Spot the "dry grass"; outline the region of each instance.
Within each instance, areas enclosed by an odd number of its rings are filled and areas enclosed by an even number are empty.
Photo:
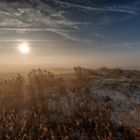
[[[94,71],[79,67],[75,67],[74,70],[74,76],[71,78],[65,78],[57,76],[54,74],[45,70],[40,69],[31,71],[26,78],[19,74],[15,77],[11,79],[7,80],[1,80],[0,83],[0,139],[5,140],[34,140],[38,139],[43,140],[113,140],[118,139],[123,140],[139,140],[140,136],[139,129],[125,125],[119,125],[114,122],[111,118],[110,109],[101,105],[97,103],[96,99],[90,95],[90,90],[88,84],[88,79],[90,75],[99,75]]]

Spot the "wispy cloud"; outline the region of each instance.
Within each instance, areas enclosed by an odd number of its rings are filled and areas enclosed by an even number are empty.
[[[34,32],[39,31],[50,31],[54,32],[59,31],[67,31],[65,29],[61,29],[53,28],[55,29],[51,28],[0,28],[0,31],[36,31]],[[69,31],[76,31],[73,29],[74,30],[70,29],[66,29]]]
[[[72,3],[64,1],[56,0],[49,1],[35,0],[31,0],[23,2],[15,1],[17,2],[9,2],[5,1],[0,1],[0,34],[2,37],[0,41],[6,42],[9,39],[2,39],[5,32],[7,37],[12,38],[8,36],[8,32],[11,33],[12,31],[21,34],[27,34],[33,32],[41,32],[45,34],[50,34],[50,32],[54,33],[60,36],[63,40],[67,40],[84,43],[94,43],[94,39],[98,39],[103,40],[105,39],[105,35],[100,34],[101,30],[106,27],[106,26],[115,22],[120,22],[125,21],[134,17],[139,14],[137,9],[128,7],[120,6],[99,6],[95,5],[94,7],[89,5],[86,6],[78,4],[75,2]],[[45,39],[35,38],[37,39],[32,39],[27,41],[45,41]],[[13,41],[16,41],[14,38]],[[11,39],[8,41],[12,41]]]
[[[120,48],[132,50],[137,50],[139,48],[140,44],[140,42],[138,41],[129,42],[127,41],[122,41],[118,43],[114,43],[113,42],[112,47],[116,48]]]
[[[104,11],[113,12],[118,12],[131,14],[135,15],[139,14],[135,11],[134,11],[127,9],[112,7],[107,7],[103,8],[95,7],[84,6],[80,5],[67,2],[63,2],[58,0],[55,1],[60,4],[61,4],[61,6],[73,7],[78,8],[79,8],[92,11],[101,11],[106,12]]]
[[[53,43],[55,41],[53,40],[38,39],[12,39],[10,40],[6,39],[2,39],[4,40],[0,40],[0,42],[4,42],[2,43],[7,42],[5,43],[10,42],[44,42]]]

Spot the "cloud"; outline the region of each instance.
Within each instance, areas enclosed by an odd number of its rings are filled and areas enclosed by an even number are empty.
[[[10,13],[9,12],[1,11],[0,10],[0,15],[8,15],[9,17]]]
[[[3,7],[1,11],[0,12],[0,27],[37,27],[49,27],[54,28],[55,25],[58,28],[77,28],[76,24],[80,24],[75,22],[70,21],[63,16],[61,12],[62,11],[57,12],[57,10],[49,5],[43,3],[42,1],[38,0],[39,1],[35,1],[37,5],[38,6],[34,7],[30,4],[25,3],[21,3],[17,2],[16,4],[11,2],[11,3],[4,2],[0,2],[0,8],[2,3]],[[18,10],[15,10],[15,6],[16,8]],[[30,2],[33,3],[33,1]],[[8,12],[5,12],[6,11]],[[55,18],[56,17],[58,18]]]
[[[53,43],[55,41],[53,40],[38,39],[13,39],[9,40],[7,39],[2,39],[4,40],[0,40],[0,42],[4,42],[2,43],[7,42],[5,43],[10,42],[46,42]]]
[[[114,43],[113,42],[112,47],[117,48],[123,48],[131,50],[137,50],[139,48],[140,44],[140,42],[138,41],[129,42],[127,41],[122,41],[118,43]]]
[[[0,28],[0,31],[36,31],[34,32],[39,31],[50,31],[54,32],[59,31],[65,31],[65,29],[59,29],[55,28],[57,29],[53,28],[55,29],[51,28]],[[75,30],[70,30],[73,31]]]
[[[96,7],[92,7],[80,5],[67,2],[63,2],[58,0],[55,1],[62,6],[72,7],[79,8],[92,11],[97,11],[108,12],[106,11],[111,12],[117,12],[130,14],[135,15],[139,14],[138,13],[134,11],[127,9],[112,7],[108,7],[102,8]]]
[[[57,0],[47,1],[39,0],[17,1],[11,2],[7,1],[0,1],[0,33],[4,32],[9,33],[12,31],[16,32],[20,34],[27,34],[30,32],[41,32],[45,34],[52,32],[60,36],[64,40],[68,40],[76,42],[87,43],[93,43],[95,39],[105,40],[105,35],[100,34],[99,32],[108,25],[117,22],[121,22],[130,19],[139,14],[137,10],[132,8],[121,6],[94,6],[85,6],[81,4],[72,3],[64,1]],[[40,38],[36,38],[36,41],[41,41]],[[31,39],[30,41],[35,41],[35,39]],[[3,41],[7,41],[4,38]],[[17,41],[14,38],[13,41]]]

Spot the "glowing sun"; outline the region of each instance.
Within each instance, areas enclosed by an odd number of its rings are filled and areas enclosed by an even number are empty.
[[[20,44],[19,43],[18,48],[19,52],[23,54],[28,54],[30,52],[30,48],[28,43],[24,42]]]

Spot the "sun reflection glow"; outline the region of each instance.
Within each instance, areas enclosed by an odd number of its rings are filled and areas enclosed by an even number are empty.
[[[23,54],[28,54],[30,52],[30,48],[28,43],[26,42],[24,42],[20,44],[19,43],[18,48],[19,52]]]

